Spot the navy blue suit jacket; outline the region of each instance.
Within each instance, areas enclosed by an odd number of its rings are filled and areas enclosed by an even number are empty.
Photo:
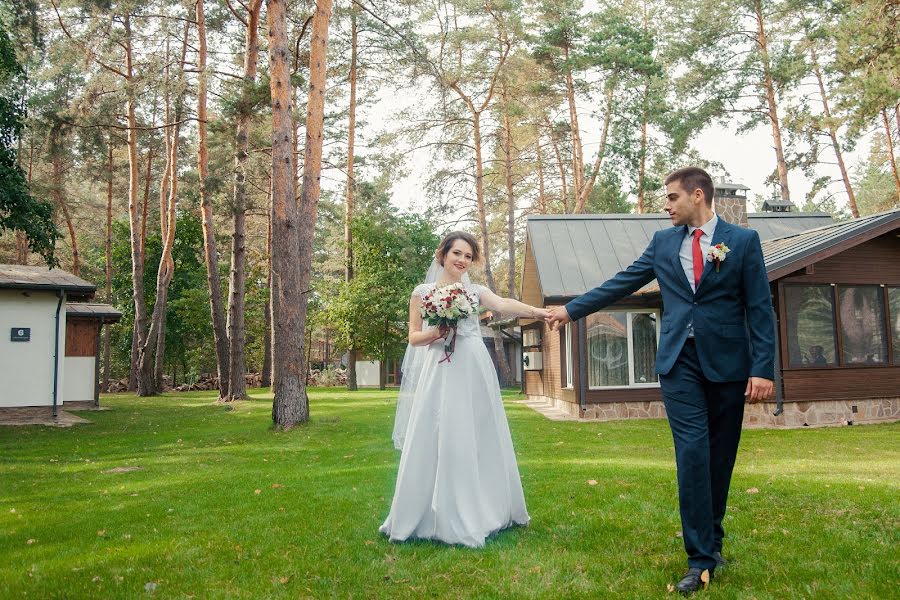
[[[753,230],[727,223],[720,218],[712,237],[712,246],[723,241],[730,250],[717,271],[712,261],[707,261],[696,292],[692,291],[679,257],[680,246],[687,233],[687,226],[673,227],[656,233],[642,256],[626,269],[596,288],[569,302],[565,308],[573,321],[604,308],[636,291],[654,279],[658,280],[664,307],[655,371],[663,376],[671,370],[683,346],[693,322],[696,347],[704,375],[708,381],[720,382],[744,380],[751,376],[774,380],[774,318],[768,281],[758,233]]]

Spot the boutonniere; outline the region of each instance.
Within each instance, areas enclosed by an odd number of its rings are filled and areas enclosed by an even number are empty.
[[[716,272],[718,272],[721,263],[726,259],[726,255],[730,250],[724,243],[720,243],[711,247],[707,254],[707,260],[715,263]]]

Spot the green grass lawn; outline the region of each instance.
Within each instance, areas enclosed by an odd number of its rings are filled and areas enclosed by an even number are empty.
[[[506,402],[532,523],[498,534],[480,551],[425,542],[391,544],[376,531],[388,512],[399,456],[391,444],[394,392],[317,389],[311,391],[312,422],[284,434],[270,431],[271,396],[256,390],[252,400],[231,406],[215,405],[212,393],[173,394],[150,399],[111,395],[101,402],[113,410],[82,414],[94,423],[66,429],[0,426],[0,598],[324,598],[450,597],[455,598],[666,598],[667,588],[685,569],[677,506],[672,440],[665,421],[592,423],[552,422],[518,404]],[[900,573],[900,424],[827,429],[745,432],[732,487],[724,554],[731,564],[717,576],[705,598],[897,598]]]

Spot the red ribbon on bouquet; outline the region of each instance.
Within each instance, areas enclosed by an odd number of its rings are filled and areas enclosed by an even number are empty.
[[[457,324],[455,323],[449,325],[449,333],[448,331],[449,338],[444,345],[444,358],[439,361],[439,364],[445,362],[451,362],[450,358],[455,350],[455,343],[457,335]]]

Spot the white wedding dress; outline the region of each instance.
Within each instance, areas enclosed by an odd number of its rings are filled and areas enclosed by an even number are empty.
[[[395,430],[395,441],[403,447],[390,514],[379,529],[393,541],[403,541],[414,537],[480,548],[490,534],[515,524],[526,525],[529,520],[509,429],[501,398],[496,371],[481,336],[476,314],[459,322],[455,349],[449,361],[440,362],[444,357],[443,339],[424,348],[405,429],[401,434]],[[434,283],[417,286],[413,293],[422,296],[434,288]],[[477,299],[485,287],[468,283],[467,289]],[[402,429],[404,411],[398,404],[397,427]]]

